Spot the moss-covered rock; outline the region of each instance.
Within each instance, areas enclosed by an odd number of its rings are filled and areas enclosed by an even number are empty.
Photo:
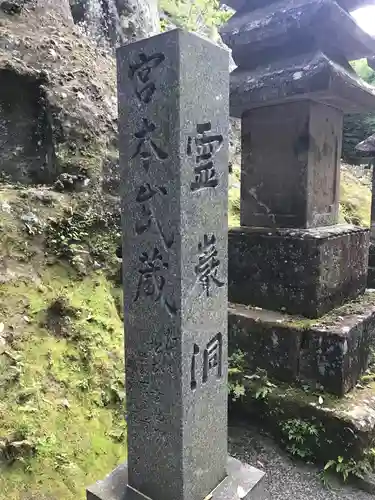
[[[101,51],[71,23],[65,23],[55,11],[33,9],[29,7],[12,16],[0,10],[0,127],[2,138],[0,142],[0,152],[2,159],[2,180],[31,184],[53,184],[62,173],[80,174],[94,182],[100,182],[103,163],[116,149],[117,138],[116,123],[117,114],[115,64],[113,57]]]
[[[70,499],[84,498],[84,487],[123,460],[125,455],[124,387],[123,370],[123,328],[111,293],[112,285],[102,273],[98,272],[82,279],[67,266],[59,264],[48,267],[31,279],[24,277],[10,281],[0,287],[0,315],[3,327],[2,335],[6,347],[0,357],[0,441],[7,443],[7,453],[3,453],[0,462],[0,491],[4,498],[17,500],[27,493],[39,498],[45,497]],[[17,447],[17,455],[12,449]]]

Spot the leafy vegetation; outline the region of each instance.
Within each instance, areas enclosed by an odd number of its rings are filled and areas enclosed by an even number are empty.
[[[291,419],[281,423],[280,427],[287,450],[293,455],[303,459],[308,459],[313,458],[313,448],[318,445],[319,434],[319,430],[318,426],[309,422],[299,419]],[[313,439],[314,443],[310,443]]]
[[[363,160],[359,154],[355,150],[355,146],[360,142],[364,140],[371,135],[375,133],[375,113],[367,113],[369,114],[357,115],[346,115],[344,119],[343,142],[342,157],[345,162],[351,164],[366,163],[367,160]],[[360,77],[368,83],[374,86],[375,80],[375,73],[367,64],[366,59],[362,59],[351,64]]]
[[[375,449],[371,448],[365,454],[364,459],[357,461],[353,459],[345,460],[344,457],[340,456],[333,460],[328,461],[324,468],[323,475],[324,482],[329,482],[326,472],[333,472],[340,476],[345,482],[351,477],[354,477],[363,479],[367,474],[371,474],[373,471],[375,463]]]
[[[362,226],[370,226],[371,195],[371,172],[361,178],[354,174],[351,167],[346,166],[341,169],[340,202],[340,221]]]
[[[216,40],[218,36],[217,28],[225,22],[230,17],[231,13],[221,8],[218,0],[159,0],[159,9],[164,13],[161,20],[161,25],[164,30],[171,22],[176,26],[184,28],[194,32],[199,32],[207,35]]]

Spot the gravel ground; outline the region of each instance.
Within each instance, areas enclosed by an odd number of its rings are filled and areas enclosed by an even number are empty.
[[[270,500],[374,500],[375,496],[342,484],[334,484],[329,488],[322,483],[319,477],[319,469],[313,466],[302,464],[293,460],[286,454],[270,439],[259,434],[255,429],[236,424],[229,427],[229,450],[232,455],[252,465],[265,471],[267,475],[267,486]]]

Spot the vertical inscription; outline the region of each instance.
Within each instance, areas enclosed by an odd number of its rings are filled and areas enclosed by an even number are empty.
[[[165,295],[166,274],[169,270],[168,253],[174,242],[174,233],[167,235],[163,229],[162,223],[157,218],[152,201],[157,196],[164,198],[169,194],[165,185],[154,185],[147,179],[137,188],[135,200],[140,207],[139,216],[135,223],[134,229],[137,236],[144,235],[154,223],[168,257],[162,255],[157,245],[151,251],[143,251],[139,258],[141,265],[138,270],[139,274],[139,279],[134,300],[136,302],[142,297],[150,298],[157,302],[172,316],[176,315],[177,310],[173,301],[168,300]],[[144,104],[150,103],[156,91],[156,84],[152,77],[153,70],[165,61],[165,56],[161,53],[150,55],[140,52],[137,61],[129,64],[129,78],[133,81],[135,93],[139,101]],[[161,163],[168,159],[169,155],[159,144],[156,136],[157,125],[150,120],[144,117],[141,125],[134,134],[137,143],[131,159],[134,160],[138,158],[146,175],[149,175],[152,162]]]
[[[186,151],[188,157],[194,158],[194,168],[193,177],[190,187],[191,192],[195,192],[210,188],[216,188],[219,182],[217,171],[215,167],[215,155],[221,148],[224,141],[223,136],[212,131],[212,122],[197,123],[195,136],[188,136]],[[198,244],[197,263],[194,269],[197,282],[201,287],[206,297],[212,297],[213,287],[222,288],[225,283],[220,278],[220,261],[216,244],[216,236],[212,234],[204,234],[203,239]],[[191,364],[191,389],[195,390],[198,386],[197,375],[197,366],[200,361],[202,368],[202,385],[209,381],[211,372],[216,372],[216,378],[220,379],[222,375],[223,343],[222,334],[218,333],[215,337],[211,339],[202,350],[198,344],[194,342]]]

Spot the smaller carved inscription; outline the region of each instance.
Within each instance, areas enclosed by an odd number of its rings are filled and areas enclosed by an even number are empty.
[[[177,354],[176,349],[178,345],[178,339],[171,329],[167,328],[163,336],[155,332],[152,332],[148,343],[147,341],[148,351],[147,355],[152,358],[152,373],[162,372],[167,370],[168,366],[172,364],[174,358]]]
[[[153,157],[160,161],[164,161],[168,158],[168,154],[159,147],[152,138],[152,134],[157,128],[155,124],[151,122],[146,118],[143,118],[143,126],[138,131],[134,133],[134,137],[138,140],[138,142],[135,153],[132,156],[132,160],[139,156],[141,160],[143,166],[146,172],[148,172],[150,165],[152,157]]]
[[[217,258],[218,252],[216,248],[216,238],[213,234],[211,237],[205,234],[202,242],[198,243],[198,263],[195,267],[195,271],[198,280],[206,294],[207,298],[211,296],[211,283],[213,283],[219,288],[223,287],[224,283],[218,277],[219,268],[220,264],[220,260]]]
[[[176,315],[177,310],[173,302],[169,302],[164,295],[164,289],[166,282],[164,273],[169,267],[168,263],[164,261],[163,257],[158,249],[155,247],[151,256],[147,252],[143,252],[139,258],[142,265],[138,271],[140,275],[134,302],[138,301],[141,296],[148,298],[153,298],[155,302],[159,302],[171,316]]]
[[[148,56],[144,53],[139,53],[139,61],[129,65],[129,78],[135,82],[135,91],[137,96],[140,101],[146,104],[150,102],[156,90],[156,85],[150,78],[152,71],[162,63],[165,59],[165,55],[161,53],[158,53]]]
[[[203,361],[202,384],[206,384],[210,377],[210,374],[213,373],[217,379],[221,379],[223,372],[223,341],[222,334],[218,332],[207,344],[203,352]],[[191,389],[194,390],[198,388],[197,373],[197,366],[199,361],[200,347],[194,342],[191,364]]]
[[[211,133],[211,122],[201,124],[198,124],[196,128],[197,133],[195,137],[189,137],[187,147],[187,155],[191,157],[195,156],[195,161],[196,165],[194,169],[195,177],[194,181],[191,184],[191,190],[195,191],[206,188],[218,186],[218,179],[216,170],[214,164],[214,155],[220,150],[223,143],[223,136],[220,134]]]

